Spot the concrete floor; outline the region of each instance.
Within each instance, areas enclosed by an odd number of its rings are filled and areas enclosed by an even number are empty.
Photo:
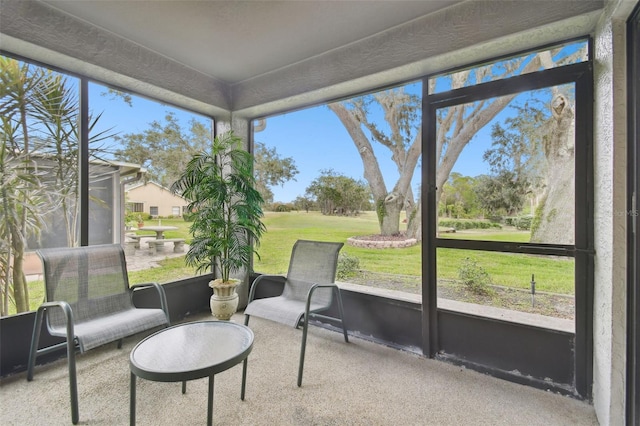
[[[316,327],[310,327],[302,388],[296,386],[301,330],[253,317],[249,323],[255,335],[253,350],[249,358],[245,401],[240,401],[241,364],[215,376],[214,425],[457,425],[597,425],[594,408],[586,402],[505,381],[439,361],[432,360],[353,337],[346,344],[341,334]],[[129,352],[145,334],[126,339],[122,349],[118,351],[114,343],[78,356],[78,380],[80,407],[80,424],[99,425],[125,425],[129,423]],[[36,367],[34,381],[27,382],[25,373],[13,375],[0,381],[0,422],[3,426],[20,425],[70,425],[68,378],[65,359],[48,365]],[[186,394],[182,395],[180,383],[159,383],[138,379],[137,396],[137,420],[139,425],[190,425],[205,424],[207,411],[207,379],[189,381]],[[187,320],[211,320],[212,316],[205,314]],[[242,324],[244,315],[236,314],[231,320]]]

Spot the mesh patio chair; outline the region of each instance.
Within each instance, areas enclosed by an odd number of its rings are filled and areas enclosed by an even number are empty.
[[[298,328],[302,324],[303,328],[297,385],[302,385],[302,379],[309,318],[328,319],[338,322],[342,326],[345,342],[349,342],[344,317],[344,313],[340,290],[335,282],[338,254],[344,243],[321,242],[298,240],[293,247],[287,275],[285,279],[283,292],[280,296],[258,299],[254,300],[256,288],[263,280],[280,276],[268,275],[259,276],[254,282],[251,289],[247,306],[244,312],[245,316],[245,326],[249,323],[250,316],[255,316],[275,321]],[[329,317],[319,313],[328,310],[331,306],[335,295],[340,318]]]
[[[68,248],[45,249],[36,251],[43,263],[46,294],[46,301],[37,309],[28,362],[27,381],[33,380],[36,357],[52,352],[66,346],[67,350],[72,418],[73,424],[77,424],[79,417],[75,353],[77,349],[82,353],[107,343],[118,341],[118,348],[121,348],[123,338],[155,327],[168,326],[170,322],[164,289],[156,283],[140,284],[129,287],[124,251],[118,244]],[[133,292],[143,288],[156,288],[161,308],[136,308],[133,303]],[[44,318],[50,335],[65,338],[67,341],[48,347],[38,348]]]

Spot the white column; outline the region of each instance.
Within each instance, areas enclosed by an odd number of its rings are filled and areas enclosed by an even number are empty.
[[[625,408],[626,298],[626,156],[627,149],[626,48],[625,21],[633,8],[634,2],[616,0],[608,2],[595,33],[594,83],[594,141],[595,217],[594,230],[595,246],[593,342],[593,400],[599,422],[603,425],[615,425],[624,424]]]

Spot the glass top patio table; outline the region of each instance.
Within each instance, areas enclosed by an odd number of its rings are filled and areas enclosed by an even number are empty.
[[[214,375],[226,370],[243,361],[241,399],[244,400],[246,377],[247,358],[252,349],[254,336],[252,331],[247,326],[225,321],[200,321],[177,325],[160,331],[144,339],[135,346],[130,355],[131,384],[130,407],[130,424],[135,425],[136,377],[162,382],[183,382],[183,393],[186,392],[186,381],[209,377],[208,425],[212,424],[213,393]]]

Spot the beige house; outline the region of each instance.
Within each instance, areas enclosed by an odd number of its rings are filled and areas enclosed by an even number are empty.
[[[141,183],[133,185],[125,190],[125,199],[127,211],[136,212],[147,213],[154,217],[182,216],[188,202],[182,197],[173,193],[167,188],[152,181],[145,183]]]

